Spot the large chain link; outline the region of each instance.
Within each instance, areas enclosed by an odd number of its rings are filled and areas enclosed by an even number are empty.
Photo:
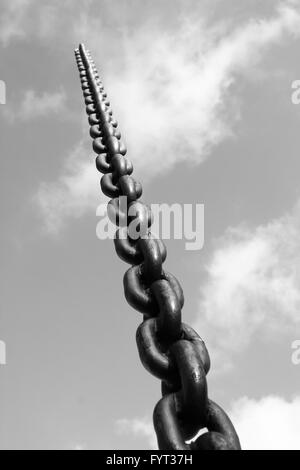
[[[114,239],[116,251],[120,258],[131,265],[124,277],[125,296],[129,304],[144,315],[143,320],[137,331],[136,340],[141,361],[147,370],[162,381],[162,397],[155,407],[153,417],[159,448],[165,450],[240,450],[239,439],[229,418],[219,406],[208,398],[207,383],[206,376],[210,367],[210,359],[204,342],[192,328],[181,321],[181,312],[184,302],[182,289],[177,279],[163,268],[163,264],[166,258],[166,248],[163,242],[151,235],[152,214],[150,208],[141,201],[142,189],[141,184],[132,177],[133,166],[126,156],[126,148],[122,141],[117,122],[114,118],[103,84],[88,50],[81,44],[75,52],[90,128],[90,134],[93,140],[93,148],[96,154],[96,168],[102,173],[101,186],[103,193],[111,198],[108,207],[108,214],[112,220],[117,220],[118,229]],[[131,236],[128,226],[134,221],[136,226],[145,227],[138,238]],[[120,196],[127,196],[128,206],[126,210],[121,208]],[[129,217],[126,227],[122,226],[130,213],[136,215]]]

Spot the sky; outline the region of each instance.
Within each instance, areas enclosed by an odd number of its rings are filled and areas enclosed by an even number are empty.
[[[300,308],[300,189],[299,182],[300,106],[292,102],[293,82],[299,79],[300,1],[254,0],[79,0],[0,0],[0,78],[6,85],[6,104],[0,104],[1,180],[1,255],[0,340],[6,343],[6,365],[0,365],[0,449],[155,449],[157,445],[152,427],[152,411],[160,396],[160,383],[141,366],[135,344],[135,332],[142,319],[124,300],[122,280],[128,266],[116,257],[112,241],[96,238],[97,206],[108,199],[101,194],[73,50],[83,41],[92,52],[135,169],[135,176],[144,184],[143,200],[148,203],[205,204],[205,242],[202,250],[186,251],[184,240],[168,240],[166,268],[180,280],[186,296],[182,319],[195,328],[206,343],[213,363],[208,378],[209,396],[227,411],[235,424],[243,449],[300,449],[300,366],[292,362],[293,343],[300,339],[298,315]]]

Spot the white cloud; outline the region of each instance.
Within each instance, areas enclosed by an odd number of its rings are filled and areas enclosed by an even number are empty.
[[[275,396],[267,396],[257,400],[246,397],[241,398],[234,402],[229,411],[229,415],[238,433],[241,444],[243,450],[300,450],[300,395],[291,400],[287,400],[281,397]],[[144,439],[145,447],[149,445],[149,449],[157,449],[157,441],[152,422],[150,418],[135,418],[131,419],[122,419],[117,422],[117,432],[128,437],[130,434],[134,438]]]
[[[288,401],[283,398],[275,396],[268,396],[257,400],[251,399],[246,397],[239,400],[235,403],[229,415],[234,423],[244,450],[300,450],[300,398],[299,396],[290,401]]]
[[[45,227],[48,233],[55,235],[63,228],[70,218],[75,219],[81,217],[84,213],[89,212],[94,214],[99,203],[99,196],[100,192],[99,185],[99,175],[93,163],[86,158],[89,154],[82,141],[73,151],[66,160],[63,170],[58,180],[53,182],[42,182],[34,198],[35,203],[41,212]]]
[[[198,18],[184,22],[182,28],[173,33],[153,30],[153,26],[144,25],[131,35],[124,35],[121,45],[123,61],[107,61],[106,78],[109,85],[108,90],[116,111],[115,115],[120,118],[129,148],[129,154],[136,169],[142,168],[143,180],[163,171],[182,160],[200,164],[208,155],[212,148],[233,133],[234,123],[238,117],[238,100],[231,89],[239,73],[245,73],[257,65],[270,45],[281,43],[285,37],[300,33],[300,14],[296,9],[282,4],[273,18],[258,21],[252,20],[233,31],[223,23],[210,28]],[[107,40],[111,35],[102,28],[96,28],[98,18],[87,18],[87,14],[82,16],[77,26],[83,37],[90,37],[91,49],[97,53],[98,43]],[[65,180],[65,168],[59,183],[44,184],[43,195],[51,188],[51,198],[55,199],[54,188],[60,191],[56,198],[61,199],[61,180]],[[81,201],[77,197],[72,204],[68,204],[69,210],[83,214],[84,210]],[[68,180],[68,195],[73,192],[71,185],[75,184],[74,192],[76,193],[80,174]],[[90,186],[90,179],[82,174],[82,190],[89,193],[92,189],[83,187],[83,180]],[[51,212],[54,216],[55,203]],[[25,105],[25,110],[31,108]],[[80,204],[77,208],[75,201]]]
[[[239,117],[239,105],[233,86],[242,73],[244,78],[253,68],[257,67],[270,46],[279,44],[291,35],[299,35],[300,27],[300,14],[295,8],[281,5],[274,17],[262,20],[253,20],[235,29],[231,25],[215,24],[212,29],[197,17],[187,21],[174,33],[153,31],[153,27],[144,27],[133,35],[125,38],[124,59],[120,65],[120,70],[116,72],[115,67],[105,72],[109,92],[125,132],[131,155],[136,166],[146,168],[147,176],[159,172],[183,160],[199,164],[205,159],[213,147],[234,133],[234,124]]]
[[[143,439],[145,442],[145,449],[147,444],[150,450],[157,449],[157,441],[153,425],[150,418],[135,418],[133,419],[121,419],[117,421],[116,426],[117,432],[122,435],[126,435],[130,434],[134,436],[132,437]]]
[[[234,125],[239,117],[239,100],[232,88],[241,73],[246,74],[256,68],[270,46],[278,44],[291,36],[300,34],[300,14],[295,5],[285,2],[280,3],[273,18],[261,20],[250,19],[247,24],[234,28],[233,23],[217,22],[211,27],[197,14],[182,19],[181,26],[173,32],[169,30],[162,31],[160,26],[143,21],[143,25],[127,32],[124,28],[122,37],[114,31],[104,27],[102,23],[104,14],[115,22],[115,10],[101,5],[98,16],[90,8],[93,2],[86,0],[85,7],[79,8],[75,16],[72,2],[68,1],[62,6],[60,2],[41,4],[35,3],[32,14],[20,28],[38,35],[40,39],[63,33],[69,35],[72,41],[85,37],[99,64],[105,62],[105,77],[108,85],[107,90],[111,97],[130,149],[130,154],[136,166],[146,168],[149,176],[168,168],[181,160],[200,164],[207,156],[212,148],[234,133]],[[99,43],[111,44],[112,50],[116,41],[122,53],[112,62],[109,49],[99,51]]]
[[[57,114],[65,108],[66,98],[66,94],[64,90],[62,90],[55,92],[45,92],[38,94],[33,90],[26,90],[23,94],[21,101],[18,106],[8,105],[4,108],[3,114],[12,122],[18,119],[24,121],[32,120],[40,117],[44,117],[50,114]]]
[[[249,344],[254,334],[258,337],[262,337],[269,341],[275,340],[291,332],[299,323],[300,299],[300,203],[292,212],[266,225],[250,229],[244,226],[229,228],[223,237],[216,242],[215,250],[206,268],[207,280],[205,284],[201,286],[199,314],[195,322],[197,327],[202,333],[207,342],[209,347],[213,349],[214,361],[222,363],[222,354],[229,360],[231,355],[240,354]]]

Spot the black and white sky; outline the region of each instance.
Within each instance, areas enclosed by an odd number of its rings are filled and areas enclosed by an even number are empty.
[[[96,236],[96,207],[107,199],[101,195],[73,51],[83,41],[94,57],[133,162],[137,178],[143,182],[146,203],[203,203],[205,207],[205,245],[201,251],[186,251],[183,240],[168,241],[167,269],[179,277],[185,292],[184,320],[195,328],[207,343],[213,365],[208,380],[210,397],[229,411],[245,449],[300,449],[300,409],[299,380],[300,367],[292,363],[292,343],[300,337],[300,187],[299,183],[300,107],[292,102],[292,83],[300,78],[300,1],[243,0],[0,0],[0,79],[6,83],[6,104],[0,104],[1,254],[0,339],[7,344],[7,364],[0,367],[0,446],[4,449],[139,449],[156,447],[151,421],[152,409],[160,397],[160,384],[143,369],[136,350],[135,331],[142,318],[124,302],[122,279],[127,266],[116,257],[111,240],[99,241]]]

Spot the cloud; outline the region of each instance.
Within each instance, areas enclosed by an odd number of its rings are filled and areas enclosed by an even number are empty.
[[[145,449],[147,444],[148,448],[151,450],[157,449],[157,441],[151,418],[146,418],[122,419],[118,420],[116,423],[117,434],[126,435],[131,434],[135,438],[143,439],[145,442]]]
[[[25,36],[24,24],[29,7],[33,4],[33,0],[2,0],[0,8],[0,40],[3,45],[7,46],[11,39],[16,38],[21,38]]]
[[[72,1],[67,0],[63,3],[56,0],[41,3],[34,0],[17,0],[20,4],[16,15],[11,2],[5,2],[4,17],[11,15],[14,19],[8,23],[17,25],[15,34],[36,35],[40,40],[64,37],[64,42],[78,43],[78,38],[86,39],[99,64],[105,63],[105,79],[108,85],[107,90],[117,111],[116,116],[120,120],[132,158],[136,166],[146,170],[149,177],[182,161],[198,164],[205,160],[215,146],[235,134],[235,125],[240,116],[240,100],[234,86],[241,75],[245,78],[248,72],[257,67],[270,47],[300,34],[300,13],[294,2],[280,2],[273,17],[266,19],[251,19],[243,25],[235,26],[233,21],[215,21],[212,25],[203,18],[208,16],[204,9],[202,17],[196,8],[195,14],[181,15],[176,27],[164,27],[153,18],[139,20],[140,11],[133,16],[137,23],[133,29],[119,21],[115,7],[108,4],[97,4],[90,0],[86,0],[75,10]],[[103,43],[107,44],[105,50],[98,48]],[[110,19],[112,27],[107,27]]]
[[[88,449],[86,447],[86,445],[78,444],[77,444],[71,447],[73,448],[70,450],[75,450],[79,451]]]
[[[90,47],[97,57],[98,45],[104,42],[110,47],[118,40],[119,55],[113,62],[109,56],[105,60],[105,51],[101,51],[101,60],[106,63],[105,79],[109,85],[107,89],[128,144],[129,154],[137,171],[143,174],[143,181],[167,170],[181,160],[197,165],[207,158],[214,147],[234,133],[234,125],[239,118],[239,100],[232,89],[238,77],[257,66],[270,46],[282,43],[283,39],[300,33],[300,14],[294,7],[281,3],[272,19],[250,20],[245,24],[234,29],[231,24],[219,23],[210,26],[198,17],[183,19],[177,31],[162,31],[159,26],[145,24],[130,31],[123,28],[121,36],[104,27],[97,28],[103,19],[95,15],[91,17],[90,9],[78,12],[78,21],[68,28],[72,33],[89,39]],[[61,182],[66,179],[65,166],[58,183],[45,183],[43,191],[44,197],[51,186],[51,198],[55,200],[54,187],[58,189],[57,199],[61,199]],[[66,206],[78,213],[85,213],[82,202],[79,197]],[[68,195],[72,194],[72,183],[76,194],[80,175],[68,179]],[[90,180],[83,174],[82,179],[90,186]],[[82,186],[83,191],[90,193],[90,187],[84,190]],[[51,205],[54,216],[55,205]],[[86,125],[83,132],[87,135]]]
[[[51,114],[57,114],[65,108],[66,98],[66,94],[64,90],[51,93],[52,92],[45,92],[38,94],[33,90],[26,90],[23,94],[21,101],[17,106],[8,105],[4,108],[3,113],[10,122],[14,122],[15,120],[28,121],[41,117],[45,117]]]
[[[239,354],[246,349],[254,335],[269,341],[275,341],[292,331],[299,323],[300,299],[300,202],[290,213],[267,224],[251,229],[245,226],[228,229],[223,237],[216,241],[214,252],[206,267],[206,282],[201,287],[198,315],[195,325],[202,333],[209,347],[213,350],[214,362],[221,363],[225,353],[227,360],[231,356]]]
[[[1,0],[0,11],[0,41],[4,47],[8,47],[13,40],[25,40],[32,36],[38,36],[40,39],[53,37],[57,31],[57,29],[60,25],[60,20],[64,19],[65,23],[67,21],[68,11],[72,14],[71,7],[72,1],[65,0],[64,5],[56,0],[39,2],[41,0]],[[65,15],[60,15],[62,8],[65,9]]]
[[[65,0],[62,2],[59,0],[43,0],[43,3],[39,0],[1,0],[0,11],[0,41],[4,47],[9,46],[12,41],[39,39],[42,44],[43,40],[46,43],[55,37],[57,43],[62,39],[70,39],[73,26],[78,20],[78,15],[80,11],[88,11],[93,0],[82,0],[74,9],[74,0]]]
[[[300,450],[300,396],[296,397],[292,400],[288,401],[283,398],[275,396],[267,396],[257,400],[246,397],[239,399],[233,406],[229,414],[234,423],[240,439],[243,450]]]
[[[299,35],[300,27],[300,13],[294,8],[281,4],[272,18],[260,20],[251,19],[247,23],[235,28],[230,24],[216,23],[211,27],[198,18],[190,18],[182,23],[176,32],[153,31],[153,25],[144,27],[131,36],[125,34],[123,57],[119,71],[115,70],[116,65],[105,72],[109,93],[123,127],[133,161],[139,167],[147,170],[147,176],[158,173],[182,161],[199,164],[210,154],[213,148],[225,139],[233,135],[235,124],[239,118],[239,100],[234,88],[238,77],[246,78],[247,72],[258,66],[271,45],[277,45],[290,36]]]
[[[229,415],[238,433],[243,450],[300,450],[300,396],[296,397],[290,401],[278,396],[267,396],[257,400],[246,397],[240,398],[234,402],[229,411]],[[134,418],[132,419],[122,419],[117,422],[117,432],[123,435],[132,435],[133,438],[139,438],[144,440],[146,446],[152,450],[157,449],[157,442],[151,418]]]
[[[43,219],[44,227],[49,234],[56,235],[64,228],[69,219],[78,219],[84,214],[89,211],[94,214],[99,202],[99,176],[94,164],[85,159],[89,152],[81,141],[66,159],[62,172],[58,180],[53,182],[42,182],[37,192],[34,197],[34,203],[38,208]]]

